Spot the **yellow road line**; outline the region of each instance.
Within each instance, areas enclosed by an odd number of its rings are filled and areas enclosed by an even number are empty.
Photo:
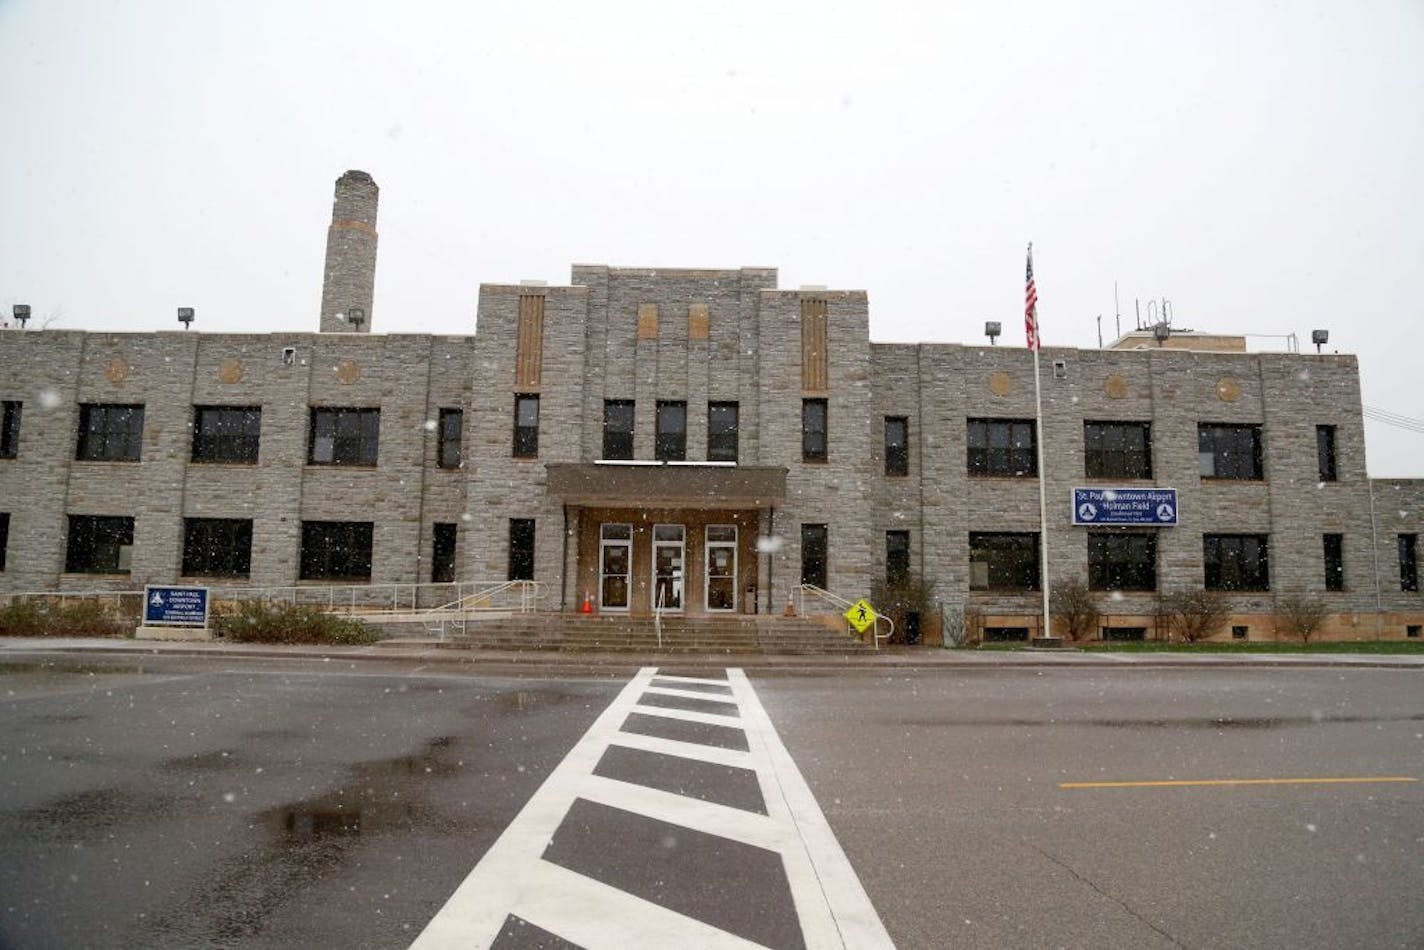
[[[1417,783],[1419,778],[1400,776],[1367,777],[1278,778],[1197,780],[1121,781],[1093,782],[1071,782],[1059,783],[1058,788],[1066,790],[1079,789],[1174,787],[1205,786],[1273,785],[1334,784],[1394,783]]]

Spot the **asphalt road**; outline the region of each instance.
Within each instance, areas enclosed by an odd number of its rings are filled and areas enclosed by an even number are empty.
[[[10,659],[0,662],[0,947],[407,946],[437,918],[460,926],[477,912],[499,918],[495,947],[572,946],[494,899],[523,873],[540,874],[528,915],[625,948],[666,945],[618,929],[703,934],[682,945],[825,946],[828,925],[868,946],[877,932],[854,915],[858,891],[896,946],[1420,946],[1424,931],[1424,689],[1416,669],[1009,669],[847,672],[668,670],[634,684],[632,668],[587,675],[483,676],[478,669],[404,662],[170,657]],[[834,921],[817,923],[809,881],[817,881]],[[1082,787],[1095,782],[1260,782]]]

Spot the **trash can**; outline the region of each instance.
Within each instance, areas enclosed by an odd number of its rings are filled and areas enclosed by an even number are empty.
[[[757,587],[751,586],[745,590],[743,612],[747,614],[753,614],[757,613]]]

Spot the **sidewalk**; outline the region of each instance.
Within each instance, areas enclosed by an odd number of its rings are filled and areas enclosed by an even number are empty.
[[[164,641],[109,638],[0,637],[0,657],[57,653],[120,656],[164,656],[350,660],[534,668],[554,670],[622,669],[647,666],[776,668],[802,670],[848,670],[999,669],[1236,667],[1371,668],[1424,670],[1424,654],[1246,654],[1116,653],[1068,648],[1012,651],[947,650],[934,647],[888,647],[869,655],[664,654],[650,653],[576,653],[553,651],[503,651],[442,647],[437,640],[395,639],[364,646],[332,646],[231,643],[223,641]]]

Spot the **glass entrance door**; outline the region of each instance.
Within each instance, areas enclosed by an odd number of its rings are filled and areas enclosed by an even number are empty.
[[[629,596],[632,555],[632,530],[630,524],[603,524],[600,528],[600,570],[599,611],[626,611],[629,606]]]
[[[654,525],[653,532],[653,610],[672,611],[682,611],[683,605],[685,546],[684,525]]]
[[[707,525],[706,531],[705,553],[706,577],[706,610],[711,611],[736,611],[737,527],[733,525]]]

